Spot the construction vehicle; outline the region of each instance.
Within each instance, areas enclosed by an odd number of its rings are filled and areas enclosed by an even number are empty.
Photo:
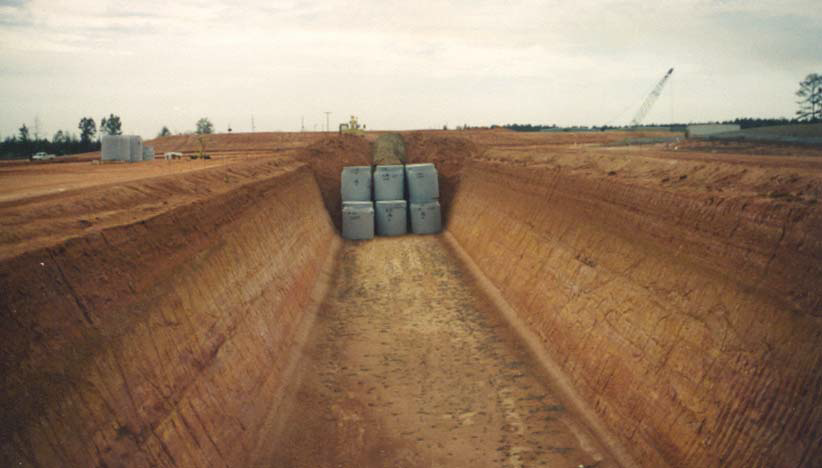
[[[348,123],[341,123],[339,126],[339,133],[340,135],[344,134],[363,135],[365,131],[365,125],[360,125],[358,121],[357,117],[352,115]]]

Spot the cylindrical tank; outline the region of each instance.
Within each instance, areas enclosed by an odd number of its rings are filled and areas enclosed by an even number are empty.
[[[405,198],[404,190],[404,172],[405,170],[403,165],[381,165],[376,167],[374,174],[374,199],[377,201],[401,200]]]
[[[372,175],[370,166],[350,166],[343,168],[341,175],[341,196],[343,201],[372,201]]]
[[[438,233],[442,230],[441,211],[439,201],[431,201],[422,203],[410,203],[410,207],[411,229],[414,234],[431,234]]]
[[[377,234],[381,236],[397,236],[407,234],[407,202],[404,200],[392,200],[390,201],[379,201],[375,202],[375,208],[376,226]]]
[[[374,236],[374,212],[373,203],[344,204],[342,210],[342,235],[344,239],[355,240],[361,240],[372,239]]]
[[[408,190],[408,200],[412,203],[417,203],[428,202],[439,198],[438,175],[436,168],[432,163],[422,163],[420,164],[410,164],[405,166],[406,179]]]

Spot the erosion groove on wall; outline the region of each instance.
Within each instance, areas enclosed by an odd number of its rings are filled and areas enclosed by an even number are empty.
[[[308,306],[319,269],[330,248],[333,229],[311,172],[303,166],[134,224],[115,227],[5,260],[0,277],[4,326],[2,332],[2,465],[15,466],[19,463],[41,466],[247,466],[264,417],[283,378],[281,374],[293,344],[294,332]]]
[[[809,233],[818,233],[821,225],[815,205],[785,205],[747,200],[711,200],[703,195],[633,186],[630,180],[569,171],[559,167],[521,168],[488,163],[467,163],[453,207],[449,230],[520,315],[539,336],[584,399],[643,466],[808,466],[822,449],[817,433],[822,393],[819,343],[819,272],[822,249]]]

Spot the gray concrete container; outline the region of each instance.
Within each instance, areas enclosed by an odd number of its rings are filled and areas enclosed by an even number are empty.
[[[133,162],[139,162],[143,160],[143,147],[142,140],[140,136],[132,135],[127,135],[126,138],[128,138],[130,151],[129,149],[130,161]]]
[[[372,201],[372,175],[371,166],[350,166],[343,168],[341,175],[341,196],[343,201]]]
[[[101,139],[101,161],[131,161],[130,150],[130,143],[129,139],[122,135],[103,135]]]
[[[421,203],[410,203],[410,207],[411,229],[414,234],[431,234],[438,233],[442,230],[441,209],[438,201],[432,201]]]
[[[374,174],[374,199],[377,201],[382,201],[401,200],[405,198],[405,186],[404,182],[405,178],[405,169],[403,165],[382,165],[376,167]]]
[[[372,203],[352,204],[345,205],[342,209],[342,235],[344,239],[355,240],[365,240],[374,238],[374,209]]]
[[[439,198],[438,175],[436,168],[432,163],[423,163],[421,164],[410,164],[405,166],[406,181],[408,189],[408,200],[412,203],[419,203],[428,202]]]
[[[391,201],[379,201],[375,202],[375,208],[376,226],[377,234],[381,236],[397,236],[407,234],[407,202],[404,200],[393,200]]]

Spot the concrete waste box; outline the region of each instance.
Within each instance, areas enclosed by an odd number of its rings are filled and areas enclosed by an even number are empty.
[[[137,162],[144,160],[143,146],[141,137],[136,135],[103,135],[101,139],[101,160],[106,161],[122,161]]]
[[[411,203],[409,209],[411,221],[411,229],[414,234],[431,234],[438,233],[442,230],[441,211],[439,202],[435,200],[433,201],[418,203]]]
[[[104,161],[130,161],[130,148],[128,139],[121,135],[103,135],[101,139],[101,159]]]
[[[342,213],[342,235],[344,239],[355,240],[361,240],[372,239],[374,236],[374,210],[372,202],[365,202],[355,203],[347,202],[343,204]]]
[[[350,166],[343,168],[341,175],[341,193],[342,201],[372,201],[372,174],[370,166]]]
[[[421,203],[439,199],[438,174],[436,168],[432,163],[422,163],[420,164],[410,164],[405,166],[406,181],[408,189],[408,200],[412,203]]]
[[[374,199],[377,201],[404,200],[404,189],[405,169],[403,165],[382,165],[376,167],[373,177],[374,181]]]
[[[407,202],[404,200],[392,200],[390,201],[377,201],[375,204],[376,229],[379,236],[395,236],[402,235],[407,233]]]

